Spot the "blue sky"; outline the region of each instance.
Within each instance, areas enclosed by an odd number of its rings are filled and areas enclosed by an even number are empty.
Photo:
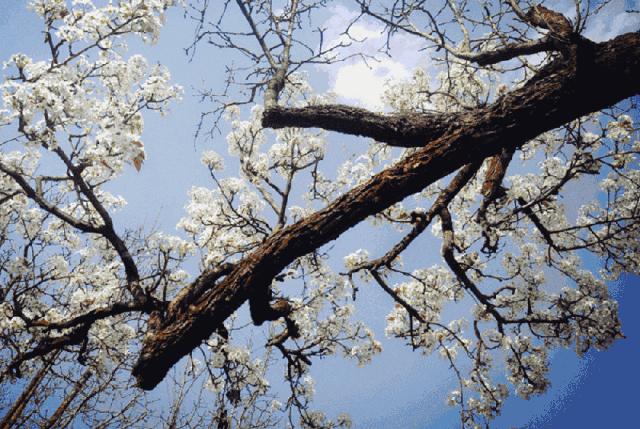
[[[159,44],[151,47],[132,44],[131,52],[141,48],[151,62],[160,62],[169,68],[176,82],[185,86],[184,100],[165,118],[147,116],[144,137],[148,160],[139,174],[131,169],[113,184],[113,189],[125,197],[129,205],[115,217],[120,226],[156,225],[159,230],[175,233],[174,225],[183,216],[188,192],[192,185],[212,186],[207,172],[200,162],[200,151],[212,148],[225,155],[226,149],[223,135],[211,140],[194,142],[193,135],[200,112],[207,107],[196,102],[193,96],[195,89],[213,85],[222,79],[223,65],[227,58],[203,48],[191,63],[182,51],[191,41],[194,26],[184,20],[181,13],[175,11],[170,14]],[[640,300],[640,280],[629,275],[611,287],[620,301],[620,314],[626,339],[617,342],[606,352],[589,352],[581,361],[570,351],[560,351],[554,355],[550,376],[552,386],[547,394],[529,401],[511,397],[502,416],[495,421],[495,428],[635,427],[638,384],[640,380],[640,313],[636,308]],[[445,406],[445,392],[451,388],[453,380],[443,360],[436,357],[426,358],[393,341],[384,341],[385,352],[367,367],[359,369],[352,363],[340,363],[333,359],[317,362],[313,367],[317,390],[316,405],[334,415],[341,411],[350,412],[356,427],[369,428],[403,427],[410,428],[441,428],[458,427],[457,410]],[[394,60],[379,63],[369,70],[354,62],[331,70],[315,70],[311,80],[322,90],[335,90],[347,101],[375,107],[379,95],[376,91],[386,78],[410,72],[413,67],[427,64],[407,49],[407,54]],[[14,52],[24,52],[38,58],[45,54],[39,23],[34,15],[24,10],[25,0],[0,0],[0,58],[5,59]],[[360,294],[362,312],[377,315],[370,320],[381,336],[384,317],[390,306],[387,298],[372,287]],[[617,21],[617,15],[611,15],[611,19],[602,21],[591,31],[594,38],[607,38],[619,31],[638,28],[638,21]],[[384,251],[396,238],[383,232],[368,232],[368,248],[372,253]],[[337,241],[334,251],[341,255],[352,252],[363,231],[355,228]],[[345,139],[332,136],[330,145],[345,145]],[[345,17],[343,11],[330,17],[336,24]],[[439,258],[439,252],[434,249],[433,258]]]

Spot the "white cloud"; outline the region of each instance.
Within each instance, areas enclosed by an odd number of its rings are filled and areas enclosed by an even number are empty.
[[[598,14],[589,21],[585,32],[585,36],[594,41],[599,42],[609,40],[621,34],[640,30],[640,14],[634,13],[625,13],[625,0],[613,0],[602,8]]]
[[[396,35],[391,42],[391,51],[394,57],[388,57],[379,50],[386,43],[386,36],[380,23],[370,20],[362,19],[349,27],[349,36],[341,33],[359,14],[355,11],[351,10],[342,5],[336,5],[331,10],[331,15],[323,26],[328,29],[325,36],[331,46],[341,43],[350,45],[342,50],[342,56],[361,54],[367,58],[356,56],[347,61],[330,65],[318,66],[318,70],[327,74],[331,91],[337,95],[341,102],[360,105],[373,110],[381,110],[383,106],[381,99],[388,81],[409,78],[415,67],[427,65],[428,54],[418,52],[423,46],[423,41],[418,38],[402,34]]]
[[[357,102],[370,109],[375,110],[380,110],[383,108],[381,99],[387,82],[392,79],[401,79],[409,77],[409,71],[402,63],[386,59],[381,61],[365,63],[364,61],[359,61],[351,64],[347,64],[337,68],[333,74],[333,86],[332,90],[340,97]]]

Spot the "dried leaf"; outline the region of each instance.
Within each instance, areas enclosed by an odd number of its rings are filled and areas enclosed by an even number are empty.
[[[134,157],[132,161],[135,168],[138,172],[139,172],[145,159],[145,155],[143,150],[144,144],[139,141],[136,140],[132,141],[132,145],[133,144],[141,149],[138,155]]]
[[[136,170],[139,172],[145,159],[145,157],[144,153],[141,152],[140,154],[136,156],[133,160],[133,164]]]

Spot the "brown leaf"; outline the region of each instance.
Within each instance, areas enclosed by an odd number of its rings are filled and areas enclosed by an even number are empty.
[[[145,159],[145,155],[143,151],[144,145],[142,142],[135,140],[131,142],[133,144],[141,149],[138,155],[135,156],[132,161],[135,168],[138,172],[139,172]]]
[[[133,160],[133,164],[136,170],[139,172],[145,159],[145,157],[144,153],[141,152],[140,154],[136,156]]]

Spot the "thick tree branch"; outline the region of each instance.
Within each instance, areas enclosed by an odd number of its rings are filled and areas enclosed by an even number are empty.
[[[145,336],[140,356],[133,370],[139,386],[150,390],[162,380],[171,366],[210,336],[213,331],[257,291],[269,288],[274,276],[297,258],[314,250],[334,239],[369,216],[375,214],[467,164],[497,153],[504,148],[518,147],[540,134],[592,112],[603,109],[640,92],[640,34],[630,33],[600,44],[581,41],[569,55],[558,58],[544,68],[522,87],[502,97],[493,104],[464,114],[459,127],[453,127],[430,141],[425,141],[424,147],[345,194],[324,209],[271,235],[260,247],[240,261],[226,277],[192,304],[167,314],[158,326],[149,330]],[[258,325],[264,320],[254,320]]]
[[[542,52],[553,51],[557,45],[551,37],[544,37],[540,39],[516,44],[508,44],[497,49],[474,53],[462,53],[456,54],[459,58],[473,62],[481,66],[486,66],[509,60],[519,56],[530,55]]]
[[[501,184],[503,180],[514,153],[514,148],[503,148],[500,152],[489,159],[484,182],[481,191],[484,197],[478,209],[477,218],[478,222],[482,228],[485,241],[483,250],[489,253],[495,252],[498,245],[498,238],[492,233],[487,221],[487,212],[490,206],[495,203],[505,195],[505,191]]]
[[[570,21],[563,15],[557,12],[540,5],[531,8],[527,11],[526,16],[528,22],[538,27],[549,30],[555,35],[564,38],[569,37],[573,32],[573,28]]]
[[[177,308],[184,306],[198,298],[208,289],[209,289],[222,277],[230,273],[235,266],[230,263],[224,263],[213,269],[208,270],[203,273],[192,283],[187,287],[183,288],[170,303],[168,311],[171,312],[176,311]]]
[[[460,114],[424,113],[388,115],[372,112],[366,109],[342,105],[314,105],[301,108],[286,108],[279,106],[270,107],[265,110],[262,122],[265,127],[277,129],[286,127],[309,128],[320,128],[330,131],[373,138],[377,141],[400,147],[422,147],[429,141],[434,140],[453,128],[464,125],[458,121]]]

